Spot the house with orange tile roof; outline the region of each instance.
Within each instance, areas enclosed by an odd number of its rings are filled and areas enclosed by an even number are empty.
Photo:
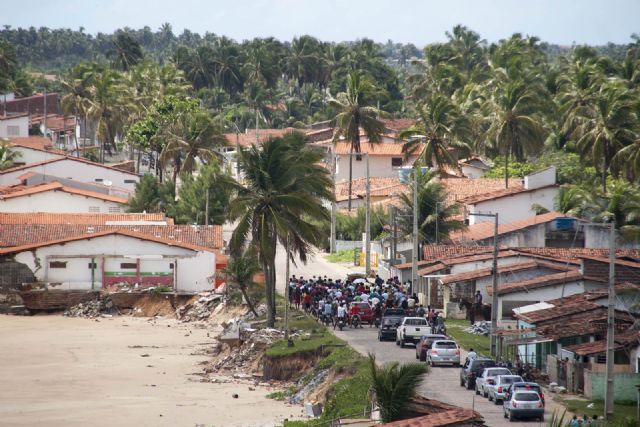
[[[18,153],[18,157],[15,162],[15,166],[19,166],[29,164],[36,163],[66,156],[66,152],[55,148],[51,140],[41,136],[29,136],[27,137],[12,137],[6,139],[12,147],[10,151]]]
[[[30,186],[16,186],[0,195],[0,212],[15,212],[19,213],[36,212],[67,213],[125,213],[128,202],[127,198],[66,186],[57,182],[52,182]]]
[[[63,237],[48,241],[31,243],[0,249],[0,258],[24,265],[30,269],[38,283],[46,283],[49,289],[72,290],[94,290],[125,284],[134,288],[143,288],[153,286],[170,286],[177,292],[199,292],[212,289],[215,282],[215,271],[226,266],[226,257],[216,249],[201,246],[163,236],[157,236],[124,229],[113,229],[93,233]]]
[[[0,115],[0,138],[19,137],[29,137],[29,118],[28,114],[20,113],[22,114]]]

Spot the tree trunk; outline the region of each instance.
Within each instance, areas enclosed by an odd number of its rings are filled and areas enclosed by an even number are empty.
[[[348,210],[350,213],[352,206],[352,202],[351,198],[352,192],[352,181],[353,169],[352,171],[353,163],[353,146],[352,144],[351,150],[351,154],[349,157],[349,174],[348,195]]]
[[[605,196],[607,193],[607,182],[606,184],[607,175],[608,163],[609,145],[607,140],[604,141],[603,154],[603,168],[601,177],[601,181],[603,193]]]
[[[508,188],[508,181],[509,177],[508,166],[509,154],[509,150],[507,150],[507,152],[505,154],[505,169],[504,173],[505,179],[505,188]]]
[[[245,300],[246,301],[250,311],[257,317],[258,317],[258,313],[256,311],[254,306],[247,293],[247,289],[245,284],[239,284],[241,292]]]
[[[275,261],[270,260],[262,263],[263,271],[265,275],[265,293],[267,309],[267,327],[272,328],[275,326],[276,307],[275,304]]]

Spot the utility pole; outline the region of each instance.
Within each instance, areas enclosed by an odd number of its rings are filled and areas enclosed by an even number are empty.
[[[609,277],[608,302],[607,325],[607,342],[606,365],[605,402],[604,411],[605,409],[605,418],[612,421],[614,413],[614,349],[615,343],[614,339],[615,327],[615,261],[616,257],[615,230],[615,224],[613,221],[610,225],[609,260]]]
[[[260,142],[259,137],[259,112],[257,106],[256,107],[256,145],[259,145]]]
[[[418,172],[422,170],[414,164],[413,183],[413,223],[412,236],[413,240],[412,259],[412,282],[411,286],[413,290],[417,289],[417,278],[418,242],[418,199],[417,194],[418,188]]]
[[[336,227],[337,215],[336,192],[336,159],[335,152],[333,148],[331,148],[330,153],[331,168],[333,191],[333,199],[331,203],[331,219],[330,242],[330,253],[336,253]]]
[[[396,211],[395,213],[396,207],[393,205],[390,206],[390,211],[392,235],[390,263],[390,266],[394,266],[396,257],[396,240],[397,236],[396,229]]]
[[[44,126],[43,133],[46,138],[47,136],[47,91],[48,90],[44,89],[44,103],[43,110],[44,114],[43,123],[43,128]]]
[[[207,184],[206,191],[205,211],[205,226],[208,226],[209,224],[209,187]]]
[[[290,291],[289,281],[290,275],[290,238],[287,233],[286,250],[286,261],[285,284],[285,339],[289,347],[293,347],[293,342],[289,336],[289,307],[290,301],[289,297]]]
[[[370,241],[371,237],[370,234],[371,230],[370,219],[371,215],[370,194],[370,182],[369,159],[369,154],[365,152],[366,166],[366,188],[365,227],[365,272],[368,277],[371,271],[371,248]]]
[[[439,209],[438,209],[440,202],[435,202],[435,212],[436,216],[435,221],[435,242],[437,246],[439,243]]]
[[[239,133],[239,129],[235,123],[234,124],[234,125],[236,129],[236,178],[239,182],[240,180],[240,150]]]

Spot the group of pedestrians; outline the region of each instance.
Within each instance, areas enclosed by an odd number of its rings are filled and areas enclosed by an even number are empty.
[[[602,424],[600,419],[596,413],[590,418],[586,413],[581,419],[575,414],[568,424],[568,427],[600,427]]]

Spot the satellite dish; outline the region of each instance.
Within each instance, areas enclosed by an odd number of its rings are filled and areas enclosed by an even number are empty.
[[[108,186],[112,186],[113,182],[112,184],[112,181],[108,180],[104,180],[103,183],[103,185]]]

